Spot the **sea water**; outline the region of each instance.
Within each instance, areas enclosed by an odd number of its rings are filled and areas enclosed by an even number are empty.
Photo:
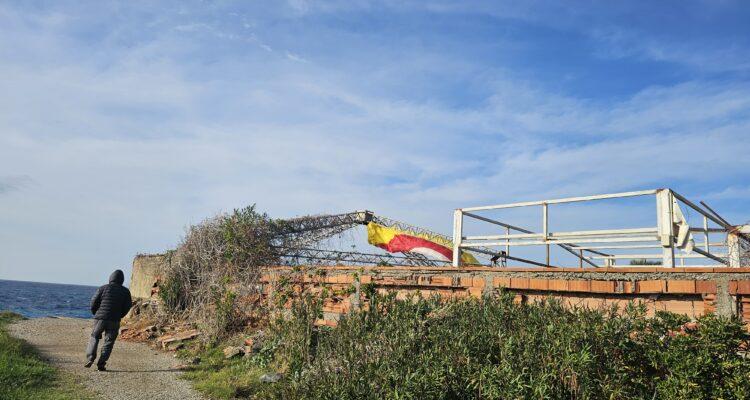
[[[0,280],[0,311],[9,310],[30,318],[53,316],[87,318],[91,318],[90,307],[91,297],[95,294],[97,287],[90,286],[46,283],[4,280]]]

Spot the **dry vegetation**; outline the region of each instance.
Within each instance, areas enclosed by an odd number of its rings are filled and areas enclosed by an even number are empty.
[[[165,307],[163,317],[175,321],[191,321],[197,325],[207,338],[220,339],[263,317],[264,309],[257,307],[260,296],[259,280],[262,266],[274,264],[278,259],[273,246],[278,244],[279,222],[271,219],[265,214],[259,213],[252,206],[226,214],[218,215],[190,228],[177,249],[169,253],[169,261],[161,273],[160,296]]]

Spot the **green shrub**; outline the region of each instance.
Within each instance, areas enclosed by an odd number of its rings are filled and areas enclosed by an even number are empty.
[[[282,382],[266,386],[260,397],[292,399],[297,398],[335,399],[462,399],[467,398],[516,399],[741,399],[750,397],[750,363],[738,351],[748,345],[748,334],[739,321],[711,315],[699,318],[695,330],[679,331],[686,318],[662,312],[652,318],[646,318],[645,306],[632,304],[625,310],[567,309],[554,300],[528,305],[515,304],[508,294],[497,298],[444,302],[414,298],[400,302],[392,296],[372,298],[369,310],[354,313],[342,319],[336,329],[315,329],[312,323],[320,312],[313,299],[296,302],[288,319],[273,331],[278,348],[275,364],[286,376]]]

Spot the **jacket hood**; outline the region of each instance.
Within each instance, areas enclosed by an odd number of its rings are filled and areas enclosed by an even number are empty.
[[[124,283],[124,274],[120,269],[116,270],[110,275],[109,279],[109,283],[113,283],[121,285]]]

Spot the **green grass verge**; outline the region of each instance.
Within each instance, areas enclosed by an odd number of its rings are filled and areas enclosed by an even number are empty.
[[[195,389],[210,399],[253,398],[262,388],[258,378],[269,370],[262,367],[250,359],[242,357],[226,360],[222,351],[223,345],[216,345],[206,348],[195,348],[178,351],[179,356],[186,359],[198,356],[201,361],[183,374],[183,378],[190,381]]]
[[[0,314],[0,399],[28,400],[56,400],[91,399],[95,398],[84,387],[74,381],[73,377],[56,369],[43,361],[32,347],[22,340],[13,337],[9,335],[6,328],[8,324],[23,319],[20,315],[3,310]]]

